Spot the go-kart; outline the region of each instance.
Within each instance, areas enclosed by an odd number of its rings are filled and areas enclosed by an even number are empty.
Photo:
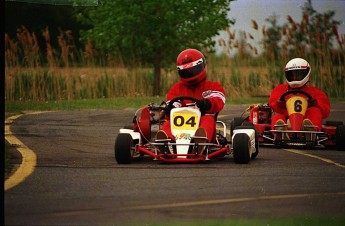
[[[260,144],[271,144],[279,146],[305,147],[307,148],[322,147],[334,147],[338,150],[345,150],[345,126],[342,121],[327,121],[324,123],[319,131],[315,130],[313,125],[303,126],[302,125],[308,105],[314,101],[310,94],[298,89],[293,89],[284,93],[279,99],[279,101],[284,102],[288,113],[288,119],[286,124],[275,126],[272,130],[271,123],[271,118],[274,113],[268,104],[255,104],[246,109],[240,117],[235,117],[230,124],[230,134],[236,128],[242,125],[253,126],[256,130],[258,134],[258,140]]]
[[[186,163],[203,162],[215,158],[224,157],[233,154],[234,161],[237,163],[248,163],[251,158],[255,158],[258,152],[257,146],[255,146],[255,130],[252,128],[244,128],[235,130],[235,145],[232,149],[226,138],[226,123],[216,120],[215,136],[212,142],[206,142],[206,137],[199,137],[195,135],[200,123],[200,119],[203,114],[195,104],[198,100],[193,97],[185,96],[180,96],[170,100],[168,104],[164,102],[159,105],[152,103],[136,111],[133,120],[133,126],[128,126],[120,130],[115,141],[114,152],[115,150],[115,160],[120,164],[128,164],[136,160],[140,159],[145,155],[150,156],[155,160],[171,163]],[[171,131],[175,139],[156,139],[156,135],[165,121],[164,113],[166,109],[170,109],[170,119]],[[188,102],[188,107],[174,107],[174,102]],[[205,147],[200,151],[200,147]],[[237,141],[243,144],[237,143]]]

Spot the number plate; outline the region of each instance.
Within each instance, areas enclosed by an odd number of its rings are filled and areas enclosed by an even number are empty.
[[[173,113],[172,122],[172,129],[177,130],[196,130],[199,121],[198,114],[191,112],[175,112]]]
[[[290,98],[289,98],[286,105],[289,115],[291,114],[298,113],[304,115],[305,115],[308,105],[308,104],[307,100],[303,97],[299,96],[294,96]]]

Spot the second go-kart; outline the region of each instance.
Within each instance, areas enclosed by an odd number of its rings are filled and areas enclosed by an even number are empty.
[[[326,121],[320,130],[316,130],[313,125],[303,125],[303,122],[307,108],[309,103],[313,101],[312,97],[307,93],[299,89],[293,89],[286,92],[280,97],[280,101],[285,102],[286,107],[288,114],[288,119],[286,124],[276,125],[272,130],[271,125],[271,119],[273,111],[268,104],[260,104],[252,105],[247,109],[248,115],[242,114],[242,117],[236,117],[231,121],[230,130],[232,131],[239,126],[244,124],[254,126],[258,134],[258,141],[262,144],[272,144],[280,146],[301,147],[311,148],[318,147],[334,147],[338,150],[345,150],[345,126],[342,121]]]
[[[196,134],[202,114],[195,104],[198,100],[193,97],[185,96],[181,96],[170,100],[167,107],[165,103],[160,105],[150,104],[141,109],[136,112],[133,121],[133,126],[127,127],[120,130],[115,142],[115,160],[120,164],[127,164],[141,158],[145,155],[150,156],[155,160],[171,163],[186,163],[203,162],[218,157],[224,157],[233,154],[234,161],[237,163],[248,163],[250,159],[256,157],[251,153],[257,153],[255,143],[255,132],[253,128],[246,128],[238,129],[235,140],[244,143],[244,145],[239,143],[232,148],[226,137],[227,128],[225,123],[217,120],[217,127],[215,128],[216,134],[214,138],[211,142],[207,142],[206,137],[198,137]],[[171,131],[176,140],[166,139],[156,139],[155,135],[165,121],[163,116],[165,107],[171,109],[170,114]],[[173,108],[174,103],[184,101],[189,102],[188,107]]]

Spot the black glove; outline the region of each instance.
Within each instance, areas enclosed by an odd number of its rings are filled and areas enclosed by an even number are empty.
[[[286,108],[286,101],[281,101],[283,100],[278,99],[277,104],[278,108]]]
[[[198,108],[202,111],[200,112],[205,112],[210,109],[211,109],[211,104],[210,100],[206,99],[199,99],[196,103]]]
[[[315,99],[311,99],[308,103],[308,107],[317,107],[318,105],[317,104],[317,100]]]
[[[170,117],[170,113],[172,109],[173,108],[175,107],[171,106],[169,104],[167,105],[166,106],[164,110],[165,116],[166,114],[169,118]]]

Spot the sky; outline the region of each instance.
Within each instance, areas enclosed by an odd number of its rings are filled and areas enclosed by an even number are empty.
[[[278,23],[282,25],[287,22],[287,15],[289,15],[297,22],[301,22],[302,12],[301,8],[308,0],[238,0],[230,3],[231,10],[229,13],[229,18],[235,19],[236,23],[229,29],[233,32],[236,28],[236,31],[243,30],[252,34],[255,38],[255,40],[261,40],[262,36],[261,29],[263,25],[269,26],[265,19],[275,14],[278,16]],[[320,13],[323,13],[329,10],[335,11],[334,19],[341,23],[338,27],[339,34],[345,34],[345,0],[312,0],[312,5],[315,10]],[[255,31],[252,27],[252,19],[258,23],[259,27],[259,31]],[[219,37],[227,37],[223,31]]]

